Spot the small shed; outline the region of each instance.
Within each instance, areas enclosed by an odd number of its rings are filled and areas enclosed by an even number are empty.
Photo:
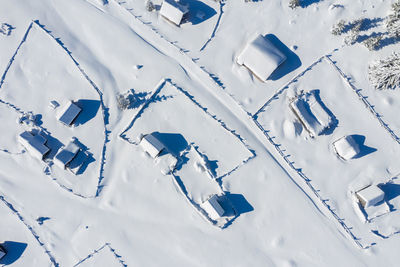
[[[54,163],[61,168],[65,169],[67,165],[68,164],[74,159],[78,152],[79,152],[80,148],[76,143],[75,140],[71,140],[65,147],[61,148],[59,152],[55,155],[54,159]]]
[[[50,150],[50,148],[46,146],[47,139],[39,132],[38,133],[34,133],[27,131],[25,131],[18,136],[19,141],[31,155],[41,160],[45,157],[45,156]]]
[[[146,134],[141,140],[140,145],[144,151],[148,153],[152,158],[156,158],[165,148],[164,144],[158,140],[155,136],[151,134]]]
[[[202,203],[202,207],[207,213],[210,217],[211,219],[216,220],[223,216],[225,212],[221,205],[218,201],[218,195],[212,195],[209,199]]]
[[[58,120],[68,126],[71,126],[81,112],[83,110],[72,101],[71,101],[67,104],[66,104],[60,112],[60,117],[59,115]]]
[[[373,206],[380,202],[384,200],[384,195],[385,197],[384,191],[381,189],[376,185],[371,185],[355,193],[364,208],[365,207]]]
[[[84,165],[89,157],[88,153],[84,151],[80,150],[79,150],[75,157],[71,160],[67,166],[67,170],[68,168],[73,174],[77,175]]]
[[[187,7],[182,5],[174,0],[164,0],[161,7],[160,11],[160,15],[169,21],[173,23],[178,26],[180,25],[183,18],[188,12],[188,8]]]
[[[286,56],[271,42],[267,39],[262,36],[263,35],[258,35],[255,39],[248,44],[247,45],[237,58],[237,63],[246,67],[259,79],[264,82],[268,79],[273,72],[286,60]]]
[[[335,151],[339,157],[345,160],[348,160],[353,158],[360,153],[360,149],[359,146],[351,135],[347,135],[337,140],[333,143],[333,146]]]

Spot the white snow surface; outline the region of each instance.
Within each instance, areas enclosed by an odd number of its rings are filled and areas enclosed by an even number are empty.
[[[384,22],[393,1],[381,0],[303,1],[304,6],[291,10],[287,0],[247,2],[243,1],[181,0],[189,9],[187,21],[177,27],[159,16],[161,0],[154,0],[156,11],[146,12],[144,1],[52,0],[30,1],[0,0],[0,23],[11,25],[9,35],[0,34],[0,187],[1,241],[8,253],[0,262],[4,266],[306,266],[398,266],[400,239],[400,189],[398,160],[400,156],[399,90],[376,91],[368,83],[367,70],[369,61],[385,57],[398,49],[397,40],[386,40],[382,48],[371,52],[358,43],[351,46],[343,45],[343,36],[333,36],[329,29],[340,19],[353,20],[362,16],[369,19],[368,26],[360,31],[360,38],[385,30]],[[235,62],[251,38],[260,34],[287,58],[265,82],[255,79],[249,71]],[[303,91],[318,90],[325,109],[316,108],[313,113],[326,124],[333,113],[336,124],[312,139],[290,108],[291,100]],[[43,131],[51,151],[43,162],[33,157],[18,143],[18,135],[33,128]],[[146,155],[139,146],[138,136],[145,133],[156,133],[173,157],[158,163]],[[354,206],[354,192],[370,184],[378,184],[386,196],[383,204],[362,210]],[[73,172],[54,166],[54,155],[75,136],[81,152]],[[199,206],[214,193],[225,197],[235,210],[214,222]],[[332,143],[344,135],[352,135],[360,146],[360,154],[352,160],[344,161],[336,156]],[[59,123],[56,114],[61,108],[52,109],[48,104],[55,100],[62,106],[73,99],[82,109],[72,128]],[[116,95],[131,91],[135,104],[126,110],[119,110]],[[19,118],[34,114],[35,122],[19,123]]]

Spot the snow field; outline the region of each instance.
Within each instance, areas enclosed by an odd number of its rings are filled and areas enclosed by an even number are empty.
[[[353,210],[352,199],[350,193],[369,183],[378,183],[388,179],[398,172],[396,159],[400,157],[400,151],[392,138],[366,108],[332,65],[325,59],[292,83],[278,97],[273,99],[257,116],[257,120],[273,139],[275,143],[280,144],[289,160],[304,174],[311,180],[311,184],[316,188],[338,214],[346,219],[346,224],[351,225],[356,236],[360,238],[364,245],[368,245],[370,233],[370,225],[363,225]],[[318,89],[321,100],[338,121],[338,126],[322,135],[311,138],[289,108],[289,99],[302,90],[305,92]],[[331,144],[344,135],[353,135],[360,145],[361,153],[357,158],[348,161],[344,161],[338,158]]]
[[[187,147],[189,143],[195,143],[199,148],[199,152],[205,155],[209,161],[213,162],[212,170],[218,178],[226,175],[254,156],[252,152],[238,138],[225,128],[223,123],[219,121],[213,116],[207,113],[206,109],[192,99],[184,90],[177,87],[168,81],[160,83],[159,88],[156,88],[153,96],[134,118],[129,126],[120,136],[134,144],[138,144],[139,136],[145,134],[156,132],[165,136],[164,143],[168,149],[177,155]]]
[[[0,98],[4,101],[13,105],[21,112],[31,111],[39,117],[39,126],[44,129],[49,137],[48,144],[52,150],[49,156],[51,160],[62,145],[66,145],[74,136],[89,153],[94,154],[88,161],[87,167],[83,167],[83,175],[75,175],[54,165],[51,169],[51,176],[65,187],[81,195],[92,196],[96,193],[102,158],[102,151],[105,140],[104,131],[104,124],[99,97],[97,93],[85,79],[71,59],[48,34],[34,22],[25,42],[21,47],[8,72],[0,93]],[[75,122],[75,126],[70,128],[59,122],[57,118],[62,109],[70,100],[76,101],[83,109]],[[61,105],[54,110],[48,106],[53,99]]]

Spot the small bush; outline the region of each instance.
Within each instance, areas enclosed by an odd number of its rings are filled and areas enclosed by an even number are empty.
[[[293,9],[294,9],[300,6],[300,0],[290,0],[289,5],[290,8]]]

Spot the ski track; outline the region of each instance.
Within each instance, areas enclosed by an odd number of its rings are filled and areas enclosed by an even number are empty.
[[[101,248],[96,249],[86,257],[74,265],[72,266],[74,267],[78,266],[83,263],[87,260],[93,257],[97,254],[102,250],[106,248],[108,248],[121,265],[121,266],[126,267],[128,266],[119,254],[117,254],[115,250],[111,245],[110,243],[105,243],[105,244],[100,247]]]
[[[59,264],[56,260],[51,251],[47,249],[45,244],[41,241],[39,236],[36,232],[31,225],[29,225],[19,211],[15,209],[13,205],[5,198],[3,193],[1,191],[0,193],[0,200],[10,209],[12,213],[16,215],[21,222],[25,225],[39,244],[42,247],[49,258],[50,262],[56,267],[60,266],[59,265]]]

